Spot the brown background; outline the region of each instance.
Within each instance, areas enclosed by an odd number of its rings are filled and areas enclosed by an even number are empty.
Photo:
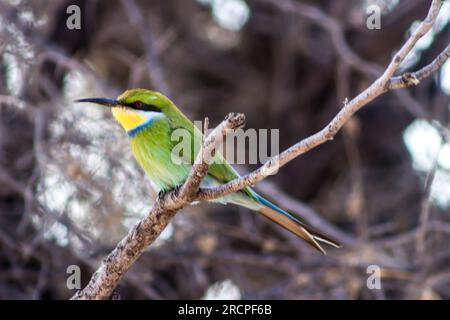
[[[242,30],[235,32],[221,28],[214,22],[209,8],[193,0],[145,1],[37,1],[23,1],[16,7],[2,2],[0,12],[3,26],[0,35],[0,94],[9,96],[6,51],[16,57],[24,82],[15,94],[25,105],[20,111],[15,104],[2,102],[0,109],[0,299],[66,299],[74,293],[66,288],[66,269],[69,264],[80,265],[84,285],[101,260],[125,233],[124,219],[146,213],[155,195],[131,158],[125,137],[108,113],[84,114],[80,106],[73,106],[68,74],[77,74],[90,84],[75,94],[84,97],[99,94],[113,98],[127,88],[142,87],[159,90],[170,96],[190,118],[200,120],[207,115],[215,125],[230,111],[246,113],[248,128],[280,128],[280,149],[285,148],[322,128],[338,110],[345,98],[355,96],[374,79],[370,63],[360,70],[347,64],[320,23],[281,7],[284,3],[297,3],[313,6],[337,20],[351,49],[363,59],[384,67],[403,41],[412,22],[425,16],[430,1],[404,1],[382,16],[382,30],[367,30],[362,1],[259,1],[249,0],[250,18]],[[439,86],[438,76],[403,94],[388,93],[361,110],[334,140],[296,159],[256,189],[289,210],[326,219],[312,222],[344,242],[346,248],[330,251],[328,256],[321,256],[279,227],[260,217],[238,207],[203,204],[184,210],[174,219],[172,236],[147,252],[133,267],[116,290],[125,299],[200,298],[213,282],[231,279],[239,288],[244,299],[333,299],[450,298],[449,228],[445,227],[449,211],[430,204],[424,185],[426,173],[414,171],[402,137],[403,130],[421,114],[411,109],[411,98],[432,118],[447,124],[449,99]],[[57,190],[70,183],[71,202],[82,203],[85,210],[82,222],[74,218],[75,209],[56,210],[41,196],[49,186],[42,182],[53,170],[62,173],[62,180],[52,186]],[[449,42],[450,29],[446,27],[438,33],[430,47],[423,51],[412,69],[416,69],[430,62]],[[78,4],[82,11],[82,30],[69,30],[65,27],[68,4]],[[368,290],[366,269],[372,263],[383,268],[382,290]],[[66,225],[68,231],[63,245],[46,232],[56,224]],[[92,167],[92,161],[83,154],[97,150],[105,172],[99,175]],[[429,204],[430,223],[423,239],[420,219]],[[38,24],[28,23],[21,14],[30,10],[35,17],[44,19]],[[91,117],[96,117],[94,124],[102,133],[96,135],[83,125]],[[24,48],[14,32],[19,32],[27,44]],[[238,168],[245,173],[254,167]],[[55,122],[63,129],[54,131]]]

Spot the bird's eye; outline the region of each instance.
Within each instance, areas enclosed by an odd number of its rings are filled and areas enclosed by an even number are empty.
[[[134,107],[140,109],[138,108],[142,108],[144,105],[145,104],[141,101],[137,101],[135,102],[134,103]]]

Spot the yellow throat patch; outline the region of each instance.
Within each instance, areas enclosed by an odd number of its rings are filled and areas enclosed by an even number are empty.
[[[131,130],[145,123],[146,119],[145,117],[131,110],[120,107],[114,107],[113,109],[112,107],[112,112],[115,119],[120,123],[123,128],[127,131]]]

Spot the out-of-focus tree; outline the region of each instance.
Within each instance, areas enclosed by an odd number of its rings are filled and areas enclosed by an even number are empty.
[[[103,258],[135,222],[147,213],[156,195],[130,155],[127,139],[108,113],[94,107],[73,105],[74,98],[94,96],[114,97],[127,88],[140,87],[156,89],[170,96],[192,119],[210,118],[215,125],[230,111],[246,113],[248,128],[280,128],[280,150],[324,127],[345,101],[362,91],[382,72],[394,53],[426,14],[431,1],[305,1],[287,0],[51,1],[1,1],[0,6],[0,298],[68,299],[74,292],[66,287],[68,265],[80,265],[84,285]],[[304,215],[312,225],[324,228],[345,245],[321,257],[289,233],[248,211],[234,206],[202,205],[185,208],[126,275],[117,290],[123,298],[195,298],[208,297],[275,299],[315,298],[322,299],[449,298],[450,168],[449,124],[450,66],[448,62],[436,75],[422,82],[419,86],[383,95],[353,117],[334,141],[303,155],[257,186],[258,190],[287,209]],[[450,5],[446,0],[434,28],[419,43],[402,66],[402,71],[416,70],[430,63],[450,42]],[[370,290],[366,285],[368,265],[378,265],[382,272],[382,290]],[[382,12],[380,29],[368,30],[366,8],[376,4]],[[81,10],[81,30],[67,28],[68,5],[77,5]],[[248,172],[254,166],[238,167],[239,172]]]

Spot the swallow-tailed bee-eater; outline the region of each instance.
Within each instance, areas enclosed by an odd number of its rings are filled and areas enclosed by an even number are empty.
[[[173,161],[174,154],[172,150],[177,142],[172,140],[172,134],[175,129],[183,128],[191,136],[194,144],[194,150],[198,150],[202,142],[202,133],[177,107],[169,98],[157,92],[144,89],[134,89],[126,91],[116,99],[96,98],[79,99],[77,102],[93,103],[110,108],[114,117],[126,132],[129,138],[134,156],[151,181],[153,186],[158,192],[171,190],[182,184],[187,179],[196,156],[193,152],[178,161]],[[239,191],[212,201],[225,204],[232,203],[245,207],[260,213],[301,238],[321,252],[326,253],[320,244],[323,243],[336,247],[341,247],[337,242],[311,228],[297,218],[259,195],[250,186]],[[217,186],[235,179],[240,176],[220,153],[216,153],[207,174],[202,183],[202,187]]]

